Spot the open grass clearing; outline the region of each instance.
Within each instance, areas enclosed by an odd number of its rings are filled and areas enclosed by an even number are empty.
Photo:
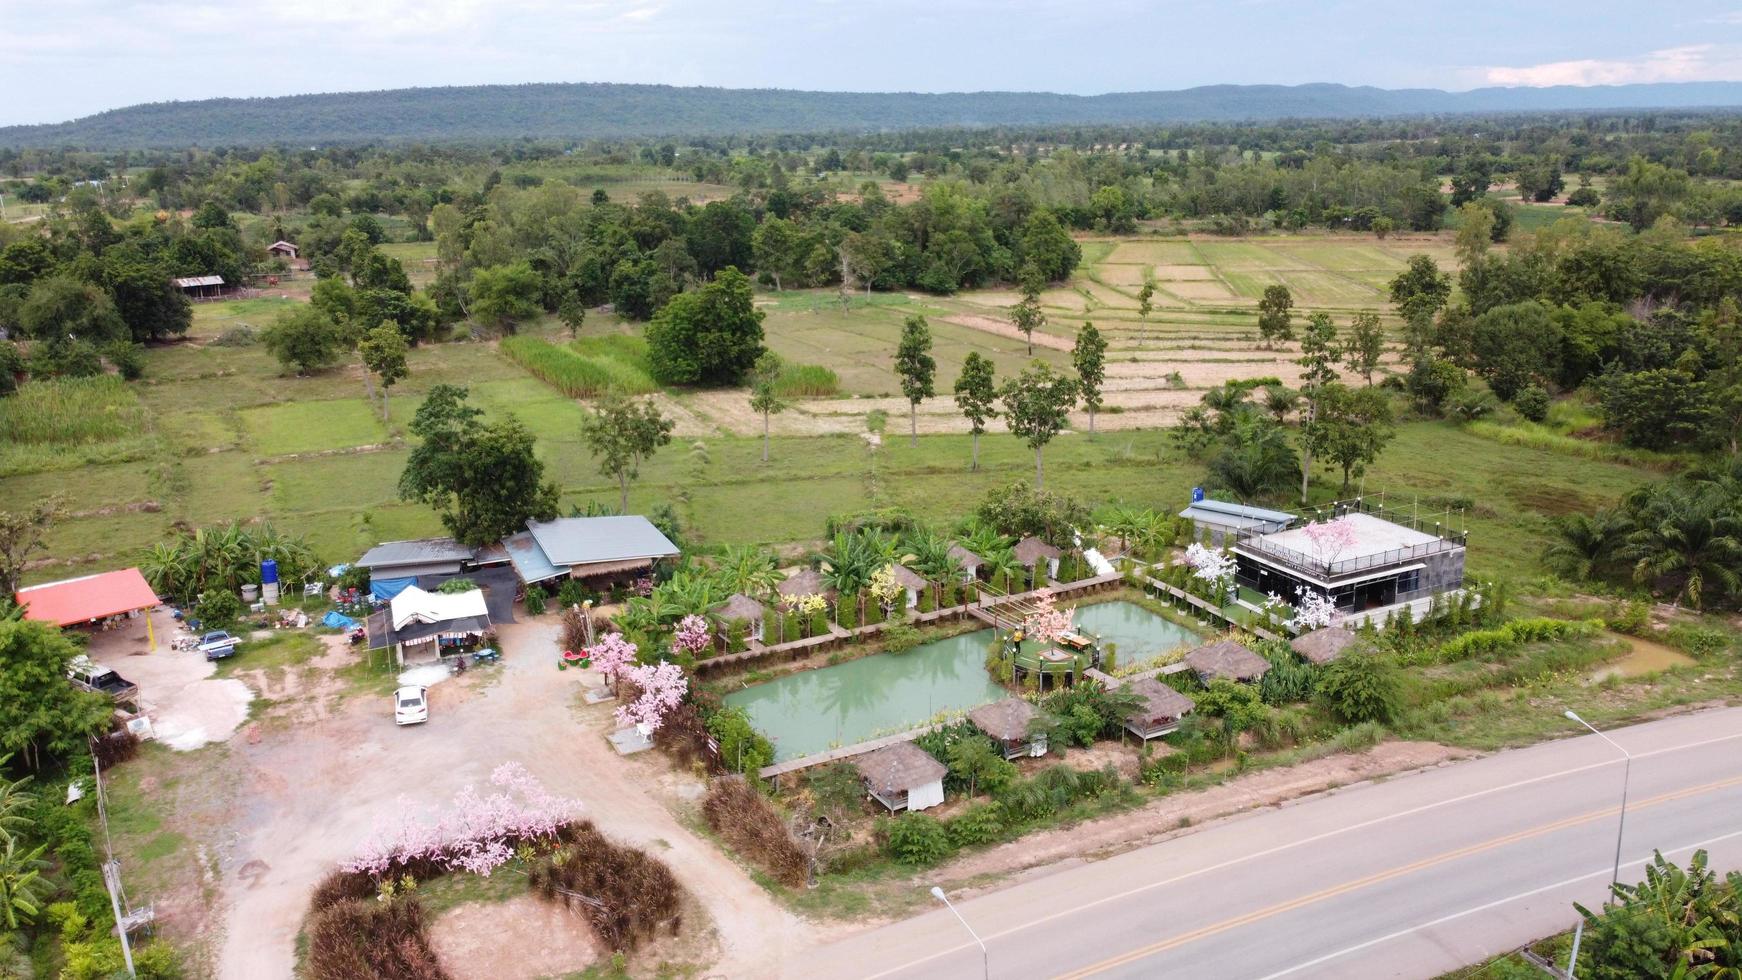
[[[387,431],[376,410],[359,398],[327,401],[303,401],[243,409],[240,415],[249,446],[261,455],[276,456],[350,448],[381,443],[387,438]]]

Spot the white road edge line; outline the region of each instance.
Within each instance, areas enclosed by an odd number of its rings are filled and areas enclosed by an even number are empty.
[[[1609,875],[1614,871],[1611,865],[1598,870],[1463,910],[1446,916],[1336,951],[1265,976],[1259,980],[1273,980],[1326,963],[1352,953],[1401,938],[1423,930],[1430,929],[1469,915],[1475,914],[1594,878]],[[1742,830],[1662,851],[1665,856],[1697,849],[1742,836]],[[1647,864],[1650,859],[1640,858],[1625,862],[1622,867]]]
[[[1598,762],[1545,774],[1388,814],[1259,851],[1249,853],[1165,879],[1158,880],[1030,920],[984,937],[988,941],[1017,934],[1037,926],[1150,891],[1251,861],[1270,857],[1291,849],[1320,842],[1342,834],[1362,830],[1391,821],[1550,780],[1623,763],[1619,758]],[[962,943],[873,974],[866,975],[865,980],[879,980],[942,957],[975,947],[970,943]],[[1722,742],[1742,739],[1742,732],[1635,754],[1635,760],[1703,747]],[[1587,735],[1567,742],[1585,739],[1596,741],[1597,737]],[[1164,841],[1146,846],[1154,847],[1169,843]]]

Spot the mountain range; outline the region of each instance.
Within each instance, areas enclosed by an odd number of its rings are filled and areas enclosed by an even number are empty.
[[[1432,89],[1387,89],[1330,84],[1282,85],[1213,85],[1186,89],[1082,96],[1040,92],[888,93],[715,88],[605,83],[487,85],[151,103],[115,109],[62,123],[0,127],[0,147],[173,148],[200,146],[385,142],[478,142],[528,137],[552,139],[680,137],[754,133],[855,132],[951,127],[1170,123],[1419,116],[1443,114],[1742,107],[1742,82],[1693,82],[1580,87],[1486,88],[1455,92]]]

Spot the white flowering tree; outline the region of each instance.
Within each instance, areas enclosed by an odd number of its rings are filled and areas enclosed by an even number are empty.
[[[1301,586],[1297,591],[1297,600],[1295,607],[1294,625],[1298,632],[1306,632],[1332,625],[1340,619],[1335,603],[1322,592]]]
[[[1213,593],[1218,604],[1224,602],[1234,582],[1236,564],[1234,558],[1226,552],[1209,548],[1197,542],[1187,547],[1185,559],[1194,577],[1204,582]]]
[[[894,565],[890,562],[875,571],[870,578],[867,588],[872,597],[878,602],[887,618],[892,614],[897,602],[904,598],[906,590],[897,578]]]
[[[579,818],[582,807],[578,801],[553,795],[520,764],[509,762],[496,767],[489,780],[498,790],[482,795],[470,784],[455,795],[451,810],[432,821],[406,816],[411,805],[406,800],[377,821],[370,837],[356,857],[339,865],[343,871],[369,874],[379,879],[395,877],[409,867],[429,862],[450,870],[462,870],[486,876],[511,858],[515,847],[541,841],[553,841],[564,826]]]

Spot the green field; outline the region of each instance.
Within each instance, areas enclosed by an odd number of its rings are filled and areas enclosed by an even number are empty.
[[[38,442],[0,442],[0,499],[25,501],[60,492],[72,515],[50,535],[48,556],[64,564],[32,571],[34,581],[124,564],[179,522],[194,525],[261,516],[308,537],[329,561],[345,561],[376,541],[440,532],[433,512],[398,500],[395,486],[408,451],[403,430],[423,393],[438,382],[469,385],[474,403],[492,414],[512,412],[527,424],[567,503],[615,503],[615,485],[600,475],[579,434],[585,408],[481,341],[424,345],[410,353],[411,377],[392,390],[389,421],[365,399],[361,374],[351,363],[307,379],[285,376],[261,346],[216,346],[202,341],[239,322],[266,323],[287,300],[246,300],[198,307],[195,340],[150,348],[144,382],[103,384],[101,397],[71,398],[65,418],[35,421]],[[859,294],[844,311],[833,291],[760,293],[768,344],[790,362],[831,367],[840,377],[840,396],[811,403],[837,434],[776,436],[768,465],[743,418],[719,414],[741,400],[731,392],[670,392],[670,406],[691,419],[631,487],[632,509],[672,503],[702,544],[798,545],[818,537],[827,516],[874,506],[902,506],[940,522],[959,518],[990,486],[1033,475],[1033,455],[1015,438],[995,432],[982,440],[982,470],[968,472],[969,440],[964,434],[887,439],[874,458],[856,433],[866,408],[856,398],[897,394],[892,355],[904,318],[923,313],[932,325],[940,396],[922,408],[951,413],[948,389],[968,351],[983,353],[1006,378],[1029,361],[1023,341],[974,326],[1002,316],[1011,297],[989,291],[946,297]],[[1653,471],[1563,451],[1514,445],[1438,422],[1405,424],[1364,486],[1466,523],[1472,532],[1471,569],[1478,575],[1534,576],[1549,517],[1611,503]],[[1123,258],[1203,270],[1200,281],[1251,287],[1272,277],[1325,292],[1345,291],[1396,268],[1411,252],[1443,244],[1321,236],[1233,241],[1139,240],[1086,242],[1086,254],[1101,259],[1069,293],[1087,306],[1137,287],[1086,278]],[[1168,307],[1140,320],[1132,309],[1102,306],[1089,313],[1114,344],[1109,360],[1136,406],[1165,395],[1184,405],[1217,377],[1258,376],[1288,365],[1289,354],[1254,350],[1251,308]],[[1128,408],[1104,419],[1142,427],[1058,437],[1047,453],[1048,485],[1098,503],[1116,501],[1176,512],[1203,477],[1202,466],[1179,457],[1165,428],[1168,416]],[[563,351],[640,373],[647,367],[638,327],[598,313],[573,342],[551,318],[522,330]],[[1046,334],[1069,338],[1085,317],[1052,310]],[[1064,367],[1068,352],[1040,346],[1037,357]],[[1163,375],[1184,372],[1189,390],[1172,392]],[[1314,494],[1328,497],[1336,487],[1325,475]]]

